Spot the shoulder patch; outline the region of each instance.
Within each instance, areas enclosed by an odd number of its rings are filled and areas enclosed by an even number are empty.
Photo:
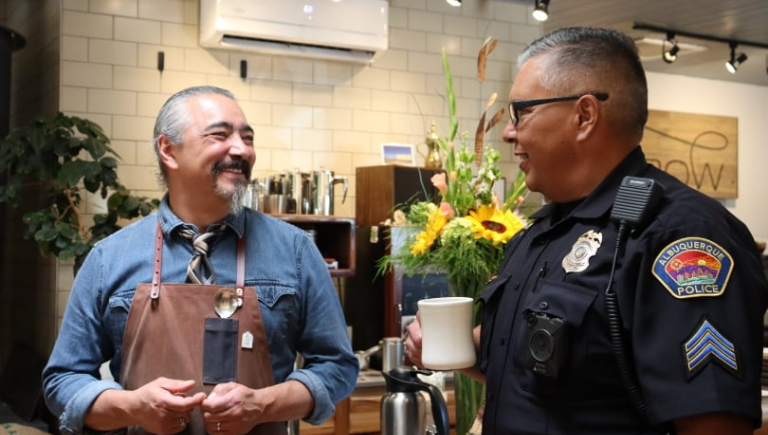
[[[686,363],[686,367],[689,378],[694,376],[711,361],[716,362],[730,373],[740,377],[737,351],[733,343],[722,334],[705,318],[693,333],[683,344],[683,352]]]
[[[652,273],[662,284],[673,297],[680,299],[700,297],[715,297],[720,296],[724,293],[733,268],[733,260],[730,254],[717,244],[704,238],[688,237],[673,242],[664,248],[655,259]]]

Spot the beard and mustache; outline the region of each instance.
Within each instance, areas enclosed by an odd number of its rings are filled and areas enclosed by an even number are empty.
[[[242,212],[244,208],[243,202],[247,193],[247,182],[242,180],[236,180],[232,188],[225,187],[217,183],[218,176],[223,172],[233,170],[240,170],[246,180],[250,180],[251,174],[251,166],[247,161],[240,159],[228,159],[216,163],[212,169],[211,174],[211,178],[214,185],[215,193],[223,199],[229,200],[230,204],[231,212],[236,215]]]

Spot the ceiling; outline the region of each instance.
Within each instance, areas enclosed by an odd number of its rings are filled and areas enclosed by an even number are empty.
[[[768,86],[768,48],[755,48],[743,44],[738,46],[736,53],[744,52],[748,57],[734,75],[726,71],[724,64],[730,57],[730,48],[726,42],[715,42],[676,35],[678,43],[696,45],[700,51],[683,49],[673,64],[665,63],[661,57],[661,43],[666,37],[666,33],[633,29],[635,23],[642,23],[683,32],[756,43],[768,46],[768,0],[550,0],[549,18],[544,24],[544,32],[563,27],[578,25],[609,27],[625,32],[637,41],[646,71],[683,75],[764,86]],[[516,2],[532,5],[533,1],[520,1]],[[656,39],[649,43],[642,38]]]

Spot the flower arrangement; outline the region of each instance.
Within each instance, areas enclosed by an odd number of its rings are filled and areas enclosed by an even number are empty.
[[[485,145],[484,135],[505,116],[506,108],[499,110],[486,124],[486,113],[496,100],[495,92],[489,99],[481,115],[476,132],[473,150],[468,143],[468,134],[462,133],[457,142],[458,123],[456,117],[456,103],[450,66],[444,49],[443,64],[446,81],[446,98],[449,109],[449,136],[437,138],[438,145],[444,157],[444,171],[432,177],[431,181],[440,193],[439,205],[427,200],[412,204],[408,212],[395,211],[393,225],[413,228],[401,249],[379,260],[379,274],[396,264],[403,267],[405,274],[411,275],[439,271],[447,274],[451,295],[476,299],[486,282],[497,270],[503,257],[506,243],[527,224],[525,217],[518,211],[527,191],[524,181],[525,173],[520,172],[503,200],[495,196],[493,187],[501,178],[498,163],[500,159],[499,151]],[[457,408],[457,434],[475,434],[485,392],[485,385],[457,372],[454,378]],[[487,57],[496,45],[496,41],[488,38],[483,45],[478,56],[478,81],[483,81]],[[478,321],[476,304],[474,323]]]
[[[452,78],[446,53],[443,50],[443,65],[446,78],[446,97],[449,108],[449,137],[438,137],[438,144],[444,157],[444,172],[434,175],[430,180],[440,193],[439,205],[427,200],[412,204],[408,213],[398,210],[394,213],[393,225],[409,226],[415,230],[399,252],[394,252],[378,261],[380,273],[395,264],[403,266],[405,274],[422,274],[428,271],[439,270],[446,273],[454,295],[475,298],[482,286],[496,271],[503,257],[504,247],[511,237],[528,223],[518,209],[527,191],[524,181],[524,174],[521,170],[504,199],[495,197],[493,188],[495,183],[501,180],[501,172],[498,166],[500,151],[484,144],[484,134],[503,118],[506,109],[501,109],[486,125],[485,114],[496,98],[496,93],[491,96],[481,116],[474,143],[474,149],[470,149],[467,133],[460,134],[458,144],[455,141],[458,129]],[[495,44],[489,43],[490,39],[483,45],[487,55]],[[483,48],[478,70],[484,70]]]

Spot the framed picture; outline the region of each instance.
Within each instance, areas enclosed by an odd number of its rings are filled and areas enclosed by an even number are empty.
[[[414,148],[412,144],[388,143],[382,143],[382,164],[388,165],[389,164],[411,166],[415,166],[414,152]]]

